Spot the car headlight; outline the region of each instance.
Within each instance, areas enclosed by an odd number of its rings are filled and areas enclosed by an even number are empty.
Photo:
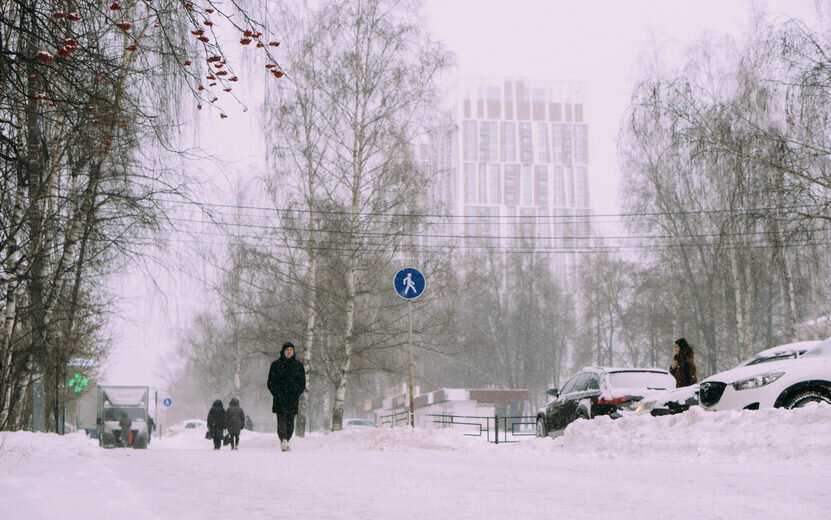
[[[780,378],[785,372],[773,372],[771,373],[765,373],[756,375],[750,378],[740,380],[732,383],[733,388],[738,391],[758,388],[769,384]]]
[[[636,413],[643,413],[648,412],[654,409],[656,403],[654,400],[646,401],[642,400],[638,405],[636,409]]]

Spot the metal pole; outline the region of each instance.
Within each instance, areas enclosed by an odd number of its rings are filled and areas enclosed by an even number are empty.
[[[156,389],[154,393],[155,397],[154,412],[155,416],[154,423],[159,432],[159,439],[161,439],[161,429],[159,424],[160,420],[160,415],[158,412],[158,392]],[[151,430],[148,434],[148,438],[152,438],[153,433]]]
[[[414,429],[414,392],[413,388],[414,382],[413,368],[412,327],[412,301],[408,300],[408,317],[409,331],[408,335],[409,353],[409,418],[410,424]]]

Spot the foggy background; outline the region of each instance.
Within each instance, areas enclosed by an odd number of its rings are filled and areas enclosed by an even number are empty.
[[[398,268],[413,264],[426,274],[427,291],[415,304],[415,385],[423,393],[445,388],[528,388],[527,415],[543,403],[545,390],[586,364],[667,367],[675,338],[685,336],[695,346],[700,378],[730,366],[753,353],[778,343],[828,336],[827,179],[824,89],[812,90],[813,80],[827,86],[817,51],[827,39],[828,5],[815,1],[699,2],[424,1],[365,1],[358,5],[383,11],[337,16],[323,8],[340,2],[261,2],[246,13],[281,44],[267,47],[286,76],[275,79],[226,22],[214,30],[232,42],[223,53],[241,80],[217,105],[194,90],[204,73],[192,73],[182,91],[146,86],[141,97],[150,106],[159,98],[171,105],[168,142],[145,146],[139,137],[124,156],[180,186],[150,196],[159,217],[146,235],[129,229],[120,235],[125,254],[92,277],[112,298],[96,303],[102,329],[90,325],[89,342],[71,356],[96,357],[95,383],[148,386],[174,401],[163,421],[205,416],[212,400],[236,397],[258,425],[273,420],[264,379],[284,340],[294,342],[311,375],[306,407],[309,429],[335,428],[344,416],[370,416],[369,403],[399,391],[407,379],[406,305],[392,290],[392,276]],[[440,194],[458,172],[453,141],[463,129],[448,114],[451,92],[464,80],[561,83],[576,87],[587,132],[589,218],[560,221],[556,215],[516,223],[513,251],[487,233],[514,225],[477,214],[470,225],[453,228],[449,214],[466,220]],[[362,114],[343,100],[363,99],[377,117],[362,138],[367,160],[357,166],[347,142]],[[347,51],[353,35],[370,50],[367,60],[388,51],[390,68],[362,77]],[[374,19],[385,30],[368,37],[349,22]],[[552,219],[552,231],[533,233]]]

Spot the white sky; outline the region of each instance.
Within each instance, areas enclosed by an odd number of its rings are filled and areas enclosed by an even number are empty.
[[[618,214],[617,188],[619,175],[616,159],[616,139],[620,118],[629,100],[637,57],[652,40],[660,43],[662,49],[695,39],[704,32],[742,34],[748,26],[751,6],[756,5],[780,16],[784,13],[811,21],[817,17],[813,0],[771,0],[764,2],[709,0],[631,0],[625,1],[529,0],[425,0],[425,14],[434,39],[442,40],[457,56],[458,76],[493,78],[513,77],[557,81],[576,81],[584,84],[585,112],[590,131],[590,190],[596,214]],[[186,324],[195,302],[205,301],[193,281],[176,281],[172,288],[164,275],[159,278],[168,289],[162,297],[147,282],[134,275],[123,284],[126,299],[114,327],[119,336],[106,381],[112,384],[161,385],[160,371],[164,369],[167,354],[175,343],[177,330]],[[227,187],[234,185],[242,172],[257,171],[263,148],[255,134],[261,126],[257,108],[262,101],[253,99],[246,114],[232,107],[225,123],[202,121],[212,132],[210,143],[201,145],[236,161],[222,170],[216,182]],[[222,188],[213,192],[213,200],[223,192]],[[230,188],[226,200],[233,203]],[[230,125],[231,120],[240,120],[240,124]]]
[[[237,452],[224,447],[216,453],[200,429],[154,439],[147,450],[103,449],[81,432],[61,437],[52,433],[0,432],[0,508],[4,520],[57,519],[249,520],[291,518],[297,520],[399,519],[403,520],[577,518],[612,520],[773,519],[823,519],[831,508],[831,407],[814,405],[793,411],[775,409],[735,412],[705,412],[696,406],[684,414],[654,418],[648,415],[612,420],[606,417],[572,423],[558,439],[522,437],[518,443],[494,445],[451,429],[372,428],[293,438],[291,452],[280,452],[276,433],[242,432]]]

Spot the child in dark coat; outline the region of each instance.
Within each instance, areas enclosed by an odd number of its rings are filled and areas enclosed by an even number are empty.
[[[232,398],[225,414],[225,425],[230,437],[231,449],[234,450],[238,449],[239,441],[239,435],[245,424],[245,415],[243,410],[239,405],[239,400],[236,398]]]
[[[221,447],[224,434],[225,422],[225,411],[221,400],[215,400],[208,414],[207,421],[208,430],[213,441],[215,450],[219,450]]]

